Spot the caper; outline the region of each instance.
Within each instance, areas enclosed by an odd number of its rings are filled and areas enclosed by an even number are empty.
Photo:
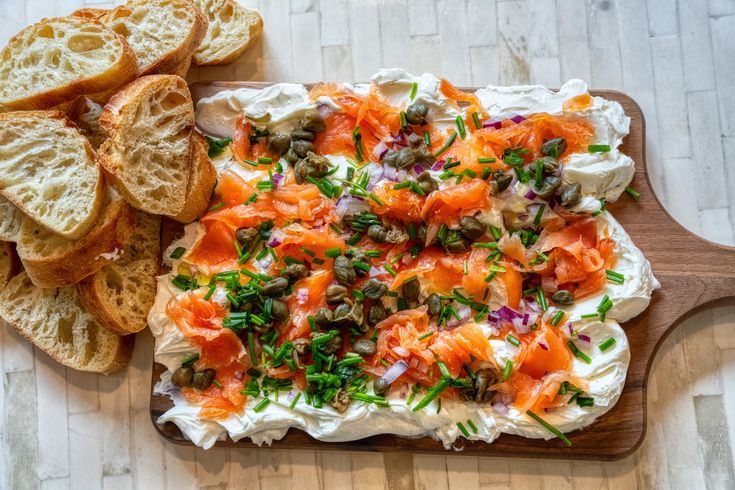
[[[268,147],[270,151],[279,155],[285,154],[288,150],[291,144],[291,138],[289,135],[282,133],[275,133],[270,136],[268,143]]]
[[[373,381],[373,391],[375,395],[380,396],[385,396],[389,391],[391,385],[384,378],[380,377]]]
[[[262,294],[266,296],[280,296],[287,289],[289,285],[289,281],[284,277],[278,277],[268,281],[263,285]]]
[[[295,141],[297,140],[301,140],[314,141],[315,137],[314,133],[300,129],[297,129],[293,131],[292,130],[290,138]]]
[[[464,236],[460,238],[449,242],[445,242],[444,245],[445,250],[449,253],[455,254],[456,253],[461,253],[467,251],[470,243]]]
[[[422,171],[417,177],[417,182],[419,186],[425,194],[429,194],[434,191],[438,189],[438,185],[435,179],[431,175],[428,171]]]
[[[254,367],[250,367],[246,371],[249,376],[254,378],[256,379],[260,378],[261,374],[260,370]]]
[[[573,206],[578,203],[581,199],[581,185],[578,183],[574,183],[568,185],[561,188],[561,193],[560,200],[562,207],[568,208]]]
[[[376,300],[380,298],[387,292],[388,288],[386,284],[375,278],[369,278],[362,286],[361,290],[365,296],[370,299]]]
[[[370,239],[377,243],[381,243],[385,242],[387,234],[387,230],[383,227],[377,224],[373,224],[368,227],[367,234]]]
[[[382,159],[382,163],[389,166],[396,167],[396,163],[398,154],[398,152],[394,150],[388,150],[384,155]]]
[[[246,250],[250,248],[254,242],[259,236],[258,230],[254,228],[247,228],[243,227],[236,230],[236,238],[241,247]]]
[[[305,338],[299,338],[292,341],[294,351],[301,355],[304,355],[310,350],[312,342],[311,339]]]
[[[302,264],[297,263],[293,263],[286,266],[283,270],[283,276],[287,278],[289,281],[294,282],[299,280],[308,276],[308,270],[306,266]]]
[[[253,327],[256,332],[262,334],[264,334],[271,330],[271,329],[273,325],[271,322],[267,322],[260,325],[256,325]]]
[[[353,267],[356,263],[360,263],[370,265],[370,258],[361,251],[357,251],[352,257]],[[368,274],[366,271],[358,267],[354,267],[355,272],[358,277],[363,277]]]
[[[413,151],[409,148],[402,148],[398,153],[396,160],[396,164],[398,168],[403,169],[409,169],[413,167],[416,162],[416,158]]]
[[[463,236],[471,240],[477,239],[482,236],[485,232],[485,226],[477,219],[471,216],[463,216],[460,221],[460,231]]]
[[[549,175],[544,178],[540,189],[533,186],[533,190],[537,196],[543,199],[547,199],[553,195],[555,191],[561,184],[561,179],[554,175]]]
[[[194,374],[194,370],[190,367],[180,367],[175,370],[171,377],[171,381],[173,385],[181,388],[182,387],[190,386],[192,383]]]
[[[347,295],[348,291],[344,286],[340,285],[330,285],[326,291],[326,295],[325,300],[328,305],[336,305],[342,302]]]
[[[283,155],[283,157],[289,164],[293,165],[297,163],[300,159],[298,155],[294,152],[293,148],[289,148],[287,152]]]
[[[395,244],[402,243],[408,241],[409,237],[403,230],[403,229],[397,226],[392,226],[390,230],[387,230],[385,237],[385,242]]]
[[[335,335],[337,336],[332,337],[329,341],[324,344],[324,352],[327,356],[337,352],[341,349],[342,343],[342,337],[339,335]]]
[[[333,268],[334,276],[339,283],[346,286],[350,286],[355,282],[356,278],[355,268],[354,267],[351,260],[341,254],[334,259]]]
[[[442,307],[441,299],[439,295],[435,293],[430,294],[426,300],[426,304],[428,307],[428,314],[431,316],[435,316],[440,314]]]
[[[314,318],[316,324],[321,327],[327,327],[331,323],[333,319],[333,315],[331,310],[327,308],[321,308],[316,314]]]
[[[367,339],[360,339],[355,342],[353,346],[353,350],[358,354],[364,357],[368,357],[374,355],[376,351],[376,344],[374,341]]]
[[[546,156],[536,161],[542,163],[543,167],[543,173],[552,173],[556,172],[558,168],[558,164],[557,160],[553,157],[549,156]]]
[[[368,314],[368,323],[372,326],[374,326],[385,320],[387,316],[385,308],[382,304],[375,304],[370,307]]]
[[[410,133],[406,139],[406,141],[407,145],[412,149],[416,149],[425,143],[423,137],[416,133]]]
[[[276,320],[283,322],[288,318],[289,314],[289,310],[287,304],[283,301],[279,299],[274,298],[272,302],[271,309],[271,317]]]
[[[292,142],[291,147],[298,157],[305,158],[309,152],[315,152],[315,148],[314,144],[310,141],[304,140],[296,140]]]
[[[565,305],[569,305],[574,303],[574,298],[571,292],[567,290],[559,290],[552,295],[552,300],[557,304]]]
[[[317,110],[309,110],[304,113],[304,115],[300,121],[300,125],[303,130],[309,131],[315,133],[322,132],[326,127],[324,120],[321,115]]]
[[[475,401],[478,402],[489,401],[493,394],[493,391],[488,389],[491,386],[499,381],[498,373],[491,369],[485,368],[477,371],[474,384],[475,392]]]
[[[208,388],[212,383],[216,375],[216,370],[208,368],[201,371],[194,373],[192,383],[193,387],[199,390],[204,390]]]
[[[565,138],[554,138],[544,142],[541,147],[541,154],[545,156],[551,156],[557,158],[566,151],[567,145]]]
[[[330,166],[329,160],[312,152],[307,152],[306,157],[296,162],[294,169],[294,173],[297,183],[301,184],[305,181],[307,177],[312,177],[318,179],[325,176],[329,172]]]
[[[418,279],[413,279],[412,281],[406,282],[402,285],[402,292],[403,296],[406,300],[413,301],[417,300],[420,292],[420,283]]]
[[[425,104],[419,103],[413,103],[407,107],[406,112],[406,119],[408,123],[415,125],[420,125],[425,123],[426,116],[428,115],[428,108]]]
[[[339,388],[336,395],[329,402],[331,406],[341,413],[346,411],[348,407],[351,400],[351,396],[349,392],[341,388]]]
[[[513,180],[513,176],[509,173],[501,171],[497,171],[492,174],[492,179],[490,183],[491,189],[493,194],[498,194],[504,191],[509,187]]]
[[[421,145],[414,149],[414,154],[416,159],[416,163],[426,167],[433,165],[436,161],[436,158],[429,148],[423,143]]]

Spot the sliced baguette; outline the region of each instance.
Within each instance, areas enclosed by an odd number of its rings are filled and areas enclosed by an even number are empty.
[[[206,35],[196,51],[193,60],[196,65],[219,65],[231,63],[241,55],[260,35],[263,29],[263,22],[258,12],[242,7],[234,0],[193,0],[194,5],[208,18],[208,27]]]
[[[135,52],[138,62],[140,75],[170,73],[194,53],[207,31],[207,18],[187,0],[133,0],[106,13],[98,19],[117,33],[124,37]]]
[[[138,75],[135,54],[122,37],[98,22],[80,17],[67,17],[43,20],[26,28],[12,38],[0,54],[0,104],[12,110],[47,109],[73,99],[82,94],[99,92],[123,85]]]
[[[17,262],[14,255],[12,244],[8,242],[0,241],[0,291],[4,288],[17,271]]]
[[[71,16],[78,17],[91,20],[96,20],[98,19],[108,12],[108,10],[99,8],[85,7],[87,8],[82,8],[75,11],[70,14]]]
[[[169,74],[178,76],[182,78],[185,78],[191,66],[192,62],[192,55],[183,62],[172,69]]]
[[[22,222],[17,245],[17,252],[29,276],[35,285],[44,288],[51,288],[65,286],[76,283],[105,266],[123,247],[124,243],[132,233],[134,228],[134,211],[115,193],[111,193],[97,223],[90,232],[79,240],[68,240],[39,225],[27,217]]]
[[[195,131],[192,134],[192,152],[190,174],[186,196],[186,201],[183,210],[178,214],[172,218],[182,223],[189,223],[200,217],[207,209],[217,177],[215,168],[208,155],[208,150],[209,146],[204,136]]]
[[[77,370],[108,374],[122,369],[129,361],[134,343],[134,336],[121,337],[101,327],[83,307],[75,288],[42,289],[35,286],[26,273],[22,272],[13,278],[0,293],[0,316],[32,343],[61,364]]]
[[[103,109],[102,105],[95,102],[87,97],[78,97],[70,106],[66,112],[67,116],[72,120],[79,130],[88,140],[96,151],[105,139],[99,124],[99,119]]]
[[[49,229],[67,238],[78,238],[85,234],[94,223],[104,198],[102,174],[91,145],[77,130],[66,116],[61,111],[26,111],[0,114],[0,192],[27,215]]]
[[[99,149],[100,162],[114,185],[128,200],[136,208],[152,214],[176,215],[183,210],[189,176],[191,145],[191,136],[194,124],[194,112],[190,93],[185,81],[180,77],[169,75],[150,75],[134,81],[113,97],[105,107],[100,118],[100,127],[109,136]]]
[[[21,223],[23,218],[24,214],[8,200],[4,196],[0,195],[0,240],[4,241],[13,242],[17,241]]]
[[[102,326],[119,335],[126,335],[140,331],[147,326],[147,315],[154,303],[156,292],[156,277],[159,271],[161,249],[160,232],[161,218],[138,211],[136,215],[135,233],[126,241],[121,256],[78,284],[77,291],[85,308]]]

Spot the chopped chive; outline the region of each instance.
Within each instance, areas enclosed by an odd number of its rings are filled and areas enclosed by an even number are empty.
[[[577,405],[581,407],[594,406],[594,398],[590,397],[588,397],[576,396],[576,401]]]
[[[568,340],[567,344],[574,355],[580,359],[587,364],[591,364],[591,358],[583,352],[579,350],[572,340]]]
[[[538,227],[539,225],[540,227],[542,217],[545,209],[545,203],[542,203],[539,207],[534,218],[534,225]]]
[[[495,158],[487,157],[481,157],[479,158],[478,159],[478,163],[483,164],[495,163],[496,161],[496,159]]]
[[[344,233],[344,231],[337,225],[333,223],[329,225],[331,226],[330,227],[335,233],[340,234]]]
[[[186,251],[186,248],[182,247],[178,247],[170,254],[170,258],[171,258],[176,260],[181,258]]]
[[[208,155],[210,158],[215,157],[223,152],[226,147],[233,141],[230,137],[218,140],[205,136],[207,140],[208,144]]]
[[[298,392],[296,396],[294,398],[289,406],[289,410],[293,410],[300,398],[302,394],[302,392]]]
[[[515,337],[511,334],[508,334],[508,335],[506,338],[507,341],[513,345],[517,347],[520,346],[520,341]]]
[[[615,338],[611,337],[599,344],[599,349],[604,352],[605,351],[616,344],[616,342]]]
[[[419,336],[418,339],[420,341],[430,337],[433,335],[434,335],[434,331],[429,331]]]
[[[412,85],[409,97],[410,101],[414,99],[417,92],[418,86],[417,82],[413,82]]]
[[[501,230],[497,227],[491,224],[490,227],[491,232],[493,236],[496,241],[500,239],[501,237]]]
[[[255,192],[253,192],[250,196],[244,203],[244,205],[248,205],[252,203],[256,202],[257,198],[257,193]]]
[[[437,366],[443,378],[451,378],[451,374],[450,374],[446,365],[441,361],[437,361]]]
[[[426,143],[427,147],[430,147],[431,143],[431,139],[430,134],[428,131],[429,130],[424,130],[424,136],[423,134],[425,145]]]
[[[613,283],[622,284],[624,283],[625,279],[624,275],[614,271],[607,269],[606,270],[607,279]]]
[[[481,121],[479,117],[479,115],[477,111],[476,111],[472,113],[472,118],[476,129],[480,129],[482,126]]]
[[[405,111],[401,111],[400,113],[401,129],[404,131],[408,130],[408,126],[407,117]]]
[[[246,159],[242,162],[250,166],[257,167],[258,164],[257,161],[249,160],[250,159]]]
[[[361,233],[356,233],[351,236],[351,237],[344,241],[348,245],[354,245],[359,242],[362,237]]]
[[[198,353],[196,353],[188,355],[182,359],[181,366],[184,367],[190,367],[199,360],[200,356]]]
[[[225,206],[224,202],[220,202],[212,206],[207,210],[209,211],[214,211],[221,208]]]
[[[534,184],[536,189],[541,189],[543,182],[543,171],[544,165],[542,160],[537,160],[535,164],[535,180]]]
[[[550,432],[558,437],[567,446],[571,448],[572,444],[566,436],[560,431],[555,427],[544,420],[532,411],[527,409],[527,414],[535,420]]]
[[[247,335],[248,341],[248,348],[251,360],[253,365],[257,365],[257,356],[255,348],[254,334],[251,330]]]
[[[316,256],[316,253],[311,250],[306,248],[302,246],[299,247],[300,251],[301,251],[307,255],[314,257]]]
[[[466,130],[464,121],[461,115],[456,116],[456,124],[458,128],[459,134],[461,139],[465,139],[466,137]]]
[[[503,266],[493,265],[489,265],[488,268],[489,271],[494,272],[504,273],[508,270]]]
[[[467,421],[467,425],[469,426],[473,433],[477,434],[478,433],[478,429],[472,420],[468,419]]]
[[[586,319],[587,318],[594,318],[599,317],[599,314],[597,313],[587,313],[589,314],[584,314],[580,315],[580,318]]]
[[[552,326],[557,326],[562,319],[566,313],[562,310],[558,310],[555,314],[550,322]]]
[[[216,286],[214,283],[209,286],[209,290],[208,291],[203,298],[204,301],[209,301],[209,300],[213,294],[216,288]]]
[[[383,207],[384,205],[382,201],[376,196],[371,192],[369,192],[368,195],[369,198],[375,202],[379,206]]]
[[[467,430],[462,422],[457,422],[456,424],[459,429],[466,438],[470,437],[470,434],[468,430]]]
[[[271,402],[269,398],[264,398],[263,400],[256,405],[253,409],[253,411],[257,413],[261,411],[267,407],[270,403]]]
[[[492,272],[492,273],[485,277],[484,280],[484,281],[488,283],[492,281],[497,275],[497,272]]]
[[[468,275],[468,263],[467,259],[464,259],[463,264],[463,271],[464,275]]]
[[[222,383],[215,379],[215,380],[212,381],[212,385],[213,384],[217,387],[221,389],[225,387],[222,384]]]
[[[384,267],[387,272],[392,276],[395,277],[397,274],[395,270],[388,264],[387,263]]]
[[[537,301],[542,310],[543,311],[547,311],[548,307],[547,301],[543,290],[540,285],[539,287],[538,285],[536,294],[537,298]]]
[[[465,169],[463,172],[463,174],[470,178],[474,178],[477,176],[477,172],[471,169]]]
[[[496,249],[497,247],[498,246],[496,242],[476,242],[471,245],[472,248],[489,249]]]
[[[629,194],[635,199],[637,200],[638,199],[641,197],[641,194],[633,188],[629,186],[625,188],[625,191]]]
[[[272,158],[268,157],[258,157],[258,161],[257,159],[258,164],[261,164],[265,165],[270,164],[273,162]]]
[[[449,149],[449,148],[454,142],[457,136],[457,131],[453,131],[453,132],[448,139],[444,144],[434,155],[437,158],[442,154]]]
[[[589,145],[588,148],[588,152],[591,153],[600,153],[609,152],[612,148],[608,145],[604,145],[599,144],[595,145]]]
[[[508,379],[512,373],[513,367],[514,366],[513,361],[509,360],[508,360],[504,368],[502,375],[504,380]]]
[[[459,161],[452,161],[451,157],[449,157],[443,167],[444,170],[448,170],[454,167],[460,166],[461,162]]]
[[[415,412],[424,408],[427,406],[436,398],[448,387],[452,380],[450,379],[442,379],[437,385],[430,390],[427,394],[417,405],[412,408],[412,411]]]
[[[342,249],[338,247],[333,247],[335,248],[330,248],[325,251],[325,256],[329,258],[336,258],[336,257],[341,255],[342,253]]]

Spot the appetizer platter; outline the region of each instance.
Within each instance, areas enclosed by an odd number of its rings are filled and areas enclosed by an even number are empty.
[[[655,244],[702,241],[678,229],[653,197],[645,175],[643,115],[632,100],[614,91],[589,95],[582,81],[570,81],[557,94],[539,86],[462,90],[433,75],[414,76],[398,70],[381,70],[368,85],[321,84],[308,88],[293,84],[212,83],[193,87],[199,129],[207,135],[219,179],[208,211],[163,253],[172,273],[159,278],[158,297],[148,320],[156,340],[151,416],[168,439],[209,447],[215,444],[338,447],[377,450],[462,450],[469,453],[604,459],[620,458],[637,448],[645,428],[645,376],[656,346],[672,326],[693,307],[733,295],[732,275],[720,275],[723,288],[706,287],[702,295],[668,309],[657,282],[673,265],[659,264]],[[707,264],[726,250],[706,243],[704,256],[691,260],[698,282],[713,268]],[[197,328],[213,328],[232,338],[229,355],[215,334],[207,342]],[[642,233],[652,222],[656,222],[657,239]]]

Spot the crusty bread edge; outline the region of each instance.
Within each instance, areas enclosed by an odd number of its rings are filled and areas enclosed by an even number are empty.
[[[184,224],[189,223],[199,218],[206,210],[210,200],[212,192],[216,182],[217,176],[216,170],[208,155],[208,143],[204,137],[196,131],[193,131],[192,136],[191,162],[189,170],[190,174],[184,207],[181,212],[176,215],[171,217],[177,221]],[[193,173],[198,170],[198,178],[193,180]]]

